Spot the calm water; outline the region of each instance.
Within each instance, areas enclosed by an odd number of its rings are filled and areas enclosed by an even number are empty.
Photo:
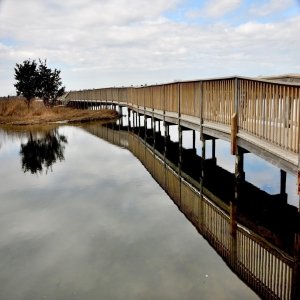
[[[253,184],[264,191],[272,195],[280,194],[280,169],[259,157],[251,153],[246,153],[244,156],[244,164],[245,180]],[[216,156],[218,165],[228,171],[234,174],[235,164],[235,156],[230,154],[231,148],[230,143],[220,139],[216,139]],[[287,200],[288,204],[298,207],[299,205],[299,196],[297,193],[297,180],[296,176],[287,173],[286,182],[286,186]],[[187,149],[192,148],[192,131],[183,131],[183,147]],[[170,132],[171,140],[178,141],[178,126],[171,125],[170,128]],[[196,132],[196,146],[197,154],[201,156],[201,144],[199,132]],[[211,158],[211,151],[212,147],[210,139],[206,143],[206,158]],[[161,132],[163,132],[162,128]]]
[[[110,144],[76,127],[63,126],[51,133],[44,129],[32,132],[31,136],[27,133],[0,130],[0,173],[1,179],[0,202],[0,299],[6,300],[31,299],[189,299],[258,299],[256,295],[232,273],[222,260],[183,215],[137,159],[128,151]],[[38,159],[32,154],[37,147],[39,150]],[[48,134],[48,140],[43,139]]]

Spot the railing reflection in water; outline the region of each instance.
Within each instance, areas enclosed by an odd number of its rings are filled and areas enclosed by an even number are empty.
[[[97,125],[91,125],[85,128],[93,134],[114,144],[128,149],[138,158],[153,177],[168,194],[178,207],[193,224],[199,232],[213,247],[233,271],[263,299],[298,299],[299,269],[299,233],[295,233],[295,241],[294,248],[296,253],[295,257],[272,244],[256,233],[237,222],[232,211],[235,207],[229,207],[225,210],[221,208],[201,191],[191,184],[177,167],[168,161],[164,156],[149,145],[140,137],[129,131],[119,131]],[[230,206],[236,205],[232,202]]]

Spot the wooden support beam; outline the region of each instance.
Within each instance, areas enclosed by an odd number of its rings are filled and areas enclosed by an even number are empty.
[[[178,128],[179,144],[179,158],[178,163],[179,173],[179,177],[180,175],[181,168],[182,162],[182,139],[183,141],[182,132],[182,128],[179,124]]]
[[[154,149],[155,150],[156,134],[156,122],[154,118],[154,116],[152,116],[151,119],[152,130],[153,134],[152,132],[153,136],[153,153],[155,152]]]
[[[193,145],[193,149],[197,148],[196,147],[196,137],[195,130],[193,130],[192,133]]]
[[[120,120],[119,118],[120,122],[120,124],[123,128],[123,114],[122,109],[119,105],[119,112]]]
[[[214,159],[215,161],[216,157],[216,151],[215,148],[216,150],[216,145],[215,141],[217,140],[213,139],[212,140],[212,159]]]
[[[167,149],[167,141],[168,131],[167,127],[169,126],[167,124],[164,120],[164,161],[165,161]]]
[[[234,267],[235,266],[237,261],[237,205],[240,200],[241,194],[241,185],[245,178],[244,169],[244,160],[243,156],[244,154],[241,148],[237,148],[236,150],[235,171],[235,188],[234,199],[231,199],[230,204],[230,223],[231,245],[231,257],[230,255],[231,263]]]
[[[136,120],[135,116],[136,112],[133,111],[133,127],[136,127],[136,123],[135,120]]]
[[[137,113],[137,120],[138,132],[138,136],[140,136],[141,128],[141,120],[140,119],[141,117],[139,113]]]
[[[285,195],[286,193],[286,172],[284,170],[280,170],[280,193],[281,195]]]
[[[234,155],[237,153],[237,138],[238,126],[237,128],[238,122],[237,122],[238,120],[237,113],[234,113],[231,119],[231,154]]]
[[[236,152],[235,169],[235,178],[237,182],[237,184],[240,184],[241,182],[245,180],[244,163],[244,153],[242,149],[243,148],[238,147]],[[239,190],[237,191],[238,195],[236,195],[236,198],[238,201],[239,197]],[[238,188],[240,187],[237,185],[237,189]]]
[[[206,140],[203,138],[201,138],[202,144],[202,153],[201,158],[202,156],[202,162],[203,160],[203,163],[206,158]]]
[[[205,174],[204,169],[204,165],[206,153],[206,144],[204,136],[202,129],[202,124],[200,124],[200,139],[202,143],[201,151],[200,170],[201,168],[200,177],[200,187],[199,191],[200,193],[200,197],[199,199],[200,201],[198,205],[198,225],[200,229],[203,229],[204,218],[204,214],[203,195],[204,180]]]
[[[132,110],[128,109],[128,128],[130,131],[131,127],[131,111]]]
[[[145,114],[144,115],[144,140],[147,141],[147,118]]]
[[[178,170],[179,180],[179,196],[180,194],[179,203],[179,207],[181,207],[181,177],[182,161],[182,129],[179,123],[178,127],[179,135],[179,143],[178,147],[179,151]],[[179,122],[180,124],[180,120],[179,118]]]

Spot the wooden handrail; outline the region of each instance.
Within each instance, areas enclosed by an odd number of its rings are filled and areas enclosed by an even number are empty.
[[[142,109],[146,108],[154,110],[201,118],[205,122],[210,122],[230,126],[232,115],[237,113],[237,131],[245,132],[291,152],[299,153],[300,84],[272,81],[268,80],[242,77],[229,77],[213,79],[177,82],[150,86],[135,87],[108,88],[68,92],[70,93],[65,98],[71,101],[78,100],[120,102],[136,106]]]

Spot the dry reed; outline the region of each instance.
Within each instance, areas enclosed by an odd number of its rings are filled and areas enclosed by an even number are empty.
[[[116,111],[108,110],[96,110],[98,111],[88,110],[74,109],[66,107],[61,106],[53,107],[45,107],[42,101],[33,101],[31,104],[29,109],[24,101],[20,100],[2,100],[0,103],[0,124],[14,124],[19,125],[40,124],[50,122],[58,122],[64,121],[68,122],[85,121],[95,120],[102,119],[113,119],[118,117],[118,113]]]

